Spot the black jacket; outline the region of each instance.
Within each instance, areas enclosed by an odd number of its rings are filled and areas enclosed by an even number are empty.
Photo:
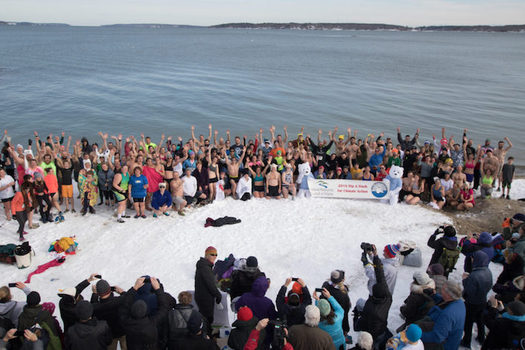
[[[95,317],[85,322],[78,322],[69,328],[65,340],[65,349],[78,350],[105,350],[112,341],[112,337],[110,329],[106,321],[102,320],[97,320]]]
[[[76,294],[75,298],[68,295],[62,296],[59,302],[59,307],[61,318],[63,322],[64,326],[64,333],[67,334],[68,329],[77,322],[77,318],[75,314],[76,300],[80,295],[80,300],[84,300],[81,295],[82,291],[90,285],[87,279],[78,284],[75,288],[76,290]]]
[[[311,297],[308,289],[306,286],[302,288],[302,301],[299,305],[295,306],[289,305],[286,301],[286,296],[287,287],[283,285],[280,289],[277,295],[276,299],[276,303],[277,309],[279,316],[282,320],[286,320],[288,330],[292,326],[298,324],[303,324],[305,319],[304,316],[306,307],[312,303]]]
[[[365,304],[364,308],[361,314],[362,315],[358,322],[358,330],[362,331],[366,331],[370,333],[375,340],[387,330],[387,322],[389,310],[392,303],[392,296],[388,288],[384,274],[382,263],[378,256],[374,256],[373,262],[376,279],[376,283],[373,287],[373,295],[369,297]]]
[[[212,340],[203,335],[197,335],[189,334],[184,337],[179,339],[175,345],[175,347],[169,349],[178,350],[220,350],[216,343]]]
[[[489,332],[485,340],[481,349],[483,350],[502,349],[516,349],[521,348],[515,344],[520,344],[521,339],[525,338],[525,322],[521,322],[502,317],[498,317],[498,310],[489,306],[484,315],[484,325],[489,328]]]
[[[193,311],[193,305],[188,305],[178,304],[173,308],[168,311],[168,331],[167,342],[169,350],[176,349],[179,343],[180,339],[185,337],[188,334],[187,323]],[[202,320],[205,322],[205,319]]]
[[[211,314],[212,316],[215,302],[220,302],[222,298],[221,294],[216,284],[216,278],[212,270],[213,264],[204,258],[200,258],[196,265],[195,280],[195,300],[201,313],[206,317]]]
[[[109,297],[104,299],[99,298],[97,294],[93,294],[91,298],[91,302],[93,305],[93,315],[99,320],[105,320],[110,328],[111,332],[113,338],[119,338],[124,335],[124,331],[120,322],[119,313],[119,309],[122,305],[124,300],[124,294],[121,296],[115,296],[112,292]]]
[[[262,276],[265,277],[265,274],[258,269],[253,271],[243,270],[237,270],[233,271],[231,279],[232,279],[232,283],[230,289],[230,296],[232,300],[236,297],[240,297],[243,294],[251,291],[252,285],[257,278]]]
[[[129,350],[158,349],[158,330],[161,325],[162,321],[166,318],[167,314],[168,299],[163,291],[159,289],[154,292],[157,296],[158,306],[157,312],[153,315],[144,317],[140,319],[133,318],[130,314],[130,309],[135,300],[135,297],[137,293],[134,288],[130,288],[130,290],[126,293],[120,315],[121,322],[126,338],[127,345]]]
[[[322,287],[327,289],[329,292],[336,300],[344,310],[344,315],[343,322],[342,326],[344,334],[347,334],[350,330],[348,318],[348,314],[351,308],[351,301],[349,295],[328,282],[324,282]]]
[[[232,325],[233,329],[232,329],[228,339],[228,346],[234,350],[243,350],[245,345],[249,338],[251,332],[256,326],[258,322],[258,318],[254,316],[251,320],[245,321],[238,320],[234,321]],[[263,349],[264,347],[265,330],[263,329],[260,333],[257,349]]]
[[[434,249],[429,265],[433,264],[438,263],[444,248],[452,250],[456,249],[457,245],[457,240],[453,240],[446,237],[442,237],[438,239],[436,234],[432,234],[427,243],[429,247]]]
[[[435,304],[435,303],[432,297],[432,289],[423,290],[420,285],[415,284],[411,284],[411,292],[407,298],[405,299],[404,304],[400,307],[400,311],[404,318],[406,326],[425,317],[430,310]]]

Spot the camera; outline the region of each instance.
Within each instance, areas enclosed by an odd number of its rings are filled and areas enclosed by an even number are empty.
[[[295,282],[299,279],[297,277],[293,277],[292,280],[294,282]]]
[[[151,283],[150,276],[144,276],[144,284],[149,283]]]
[[[323,288],[315,288],[315,292],[322,293],[323,292]]]
[[[272,349],[281,349],[284,345],[284,341],[286,337],[285,331],[286,325],[286,321],[283,321],[279,319],[275,319],[277,320],[271,320],[267,323],[274,326],[273,327],[274,330],[273,337],[271,344]]]
[[[362,242],[360,246],[363,251],[367,253],[373,251],[373,245],[369,243],[363,242]]]

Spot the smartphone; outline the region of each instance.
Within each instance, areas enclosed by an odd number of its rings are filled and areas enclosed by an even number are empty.
[[[16,283],[9,283],[8,286],[9,288],[13,288],[16,287]]]
[[[101,279],[103,277],[100,275],[95,275],[94,277],[98,279]]]
[[[291,279],[293,280],[291,281],[295,282],[299,279],[295,277]]]
[[[113,293],[116,289],[115,288],[115,286],[111,286],[111,290]]]
[[[323,288],[315,288],[315,291],[321,293],[323,292]]]

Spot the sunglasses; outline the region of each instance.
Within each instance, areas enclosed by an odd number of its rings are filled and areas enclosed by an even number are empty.
[[[216,258],[217,254],[208,254],[211,256],[215,256]]]

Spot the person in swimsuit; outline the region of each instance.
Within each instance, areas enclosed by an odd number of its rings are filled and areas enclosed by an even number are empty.
[[[112,189],[116,200],[118,204],[117,211],[117,222],[121,223],[126,222],[121,218],[128,218],[130,217],[125,215],[125,212],[127,204],[127,195],[128,187],[130,176],[128,172],[128,165],[122,165],[120,173],[115,174],[112,185]]]
[[[495,173],[496,176],[499,181],[497,192],[501,190],[501,186],[503,181],[502,176],[502,169],[505,162],[505,158],[506,154],[513,146],[509,138],[505,136],[505,141],[507,141],[508,145],[508,147],[504,148],[505,142],[501,140],[501,141],[498,142],[498,146],[494,151],[494,156],[498,159],[499,163],[499,167],[497,173]]]
[[[185,214],[183,210],[187,203],[183,195],[183,183],[177,171],[174,172],[174,177],[170,185],[170,189],[171,191],[173,204],[174,208],[173,209],[177,211],[179,215],[184,216]]]
[[[215,197],[216,189],[215,183],[218,182],[219,178],[219,174],[218,157],[216,156],[211,157],[211,152],[208,152],[208,159],[209,167],[208,165],[209,188],[209,197],[210,201],[213,201]]]
[[[493,190],[492,184],[493,186],[494,178],[492,168],[488,167],[484,164],[487,159],[482,159],[480,168],[481,172],[481,187],[480,192],[481,198],[490,198]],[[491,158],[495,159],[495,157]],[[491,153],[490,151],[489,154]]]
[[[173,178],[173,174],[174,170],[173,165],[174,167],[174,160],[171,154],[172,153],[167,152],[166,154],[166,158],[164,166],[164,179],[167,184],[167,186],[169,186]]]
[[[361,180],[364,181],[374,181],[374,176],[371,172],[371,170],[370,166],[367,165],[364,170],[363,175]]]
[[[421,193],[423,192],[424,188],[424,183],[422,179],[420,182],[420,179],[418,175],[414,175],[411,180],[410,183],[410,189],[411,189],[410,193],[406,195],[405,202],[410,205],[414,205],[417,204],[420,200]]]
[[[460,196],[461,202],[457,207],[457,210],[468,210],[474,207],[475,204],[474,197],[473,189],[469,187],[469,186],[466,182],[462,187]]]
[[[294,198],[296,194],[296,190],[295,185],[293,179],[293,172],[291,164],[287,163],[286,162],[284,171],[282,174],[282,190],[284,199],[288,198],[289,193],[290,194],[292,195],[292,199]]]
[[[266,175],[266,196],[268,199],[271,198],[280,199],[281,195],[281,177],[277,170],[277,165],[272,163],[271,167],[271,171]]]
[[[434,183],[431,188],[431,203],[433,203],[435,208],[438,209],[442,209],[445,204],[445,193],[444,188],[439,178],[435,176],[434,181]]]
[[[227,166],[228,171],[228,175],[230,179],[231,191],[232,195],[236,200],[236,190],[237,184],[239,180],[239,169],[243,159],[246,151],[246,147],[244,145],[243,147],[241,155],[239,159],[236,158],[233,152],[230,153],[230,158],[223,154],[225,158]]]
[[[137,166],[134,170],[134,174],[130,178],[128,186],[129,199],[131,200],[133,197],[133,205],[135,209],[136,213],[135,218],[141,217],[145,219],[146,218],[145,211],[145,199],[147,194],[148,182],[146,176],[142,174],[142,169]]]
[[[255,165],[255,171],[251,168],[253,167],[248,167],[249,170],[253,178],[253,194],[255,198],[263,198],[265,197],[265,193],[264,178],[263,171],[261,170],[261,166],[257,165],[256,167]],[[264,168],[266,170],[268,166]]]

